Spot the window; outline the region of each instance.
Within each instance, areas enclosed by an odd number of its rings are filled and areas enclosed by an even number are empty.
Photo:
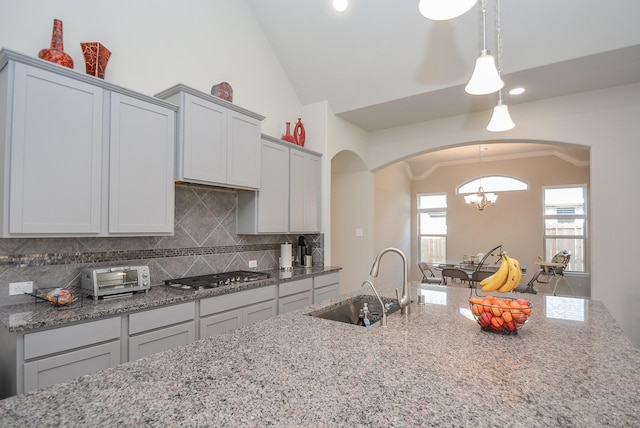
[[[587,198],[585,185],[568,187],[555,187],[543,188],[544,226],[544,246],[545,260],[551,260],[555,254],[564,250],[571,251],[571,258],[566,270],[571,271],[586,272],[585,250],[586,246]]]
[[[446,259],[446,241],[447,227],[446,223],[447,209],[447,198],[446,194],[442,194],[426,195],[417,195],[417,206],[419,237],[419,248],[418,253],[419,261],[434,263],[443,263]]]
[[[458,187],[457,194],[465,194],[476,193],[481,185],[485,192],[498,192],[513,191],[528,190],[528,186],[527,183],[515,178],[504,176],[485,176],[470,181]]]

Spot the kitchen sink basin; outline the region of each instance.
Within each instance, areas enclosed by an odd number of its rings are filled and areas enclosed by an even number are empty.
[[[359,311],[363,306],[364,302],[368,304],[370,314],[369,319],[372,325],[381,319],[382,315],[382,308],[379,301],[376,296],[366,295],[360,295],[349,299],[342,302],[337,305],[333,305],[327,308],[317,310],[308,314],[311,316],[345,323],[357,325]],[[388,306],[387,316],[399,310],[400,308],[397,299],[387,298],[381,298],[385,305]]]

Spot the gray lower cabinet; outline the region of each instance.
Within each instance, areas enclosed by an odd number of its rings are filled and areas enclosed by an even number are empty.
[[[21,375],[21,367],[18,363],[18,372],[17,393],[24,393],[65,381],[87,374],[115,366],[121,363],[120,352],[121,318],[116,317],[91,322],[49,330],[40,331],[24,335],[24,362]]]
[[[188,344],[196,340],[195,309],[196,302],[189,302],[136,313],[129,315],[128,361],[132,361],[165,350]]]
[[[313,277],[313,303],[315,304],[339,296],[339,280],[340,282],[339,272],[335,272],[324,275]]]
[[[278,313],[280,314],[297,310],[309,305],[313,304],[313,279],[311,277],[298,280],[285,282],[279,284],[278,297]]]
[[[210,337],[228,331],[234,330],[246,325],[271,318],[277,315],[275,285],[272,285],[209,298],[201,299],[200,304],[199,338]]]

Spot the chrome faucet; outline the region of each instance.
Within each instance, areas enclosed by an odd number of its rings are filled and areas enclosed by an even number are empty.
[[[409,294],[407,279],[408,273],[408,265],[406,256],[400,249],[389,247],[380,251],[377,256],[371,269],[370,275],[373,277],[377,277],[379,272],[379,264],[383,255],[389,252],[395,252],[402,258],[403,266],[403,288],[402,295],[401,297],[397,288],[396,293],[402,316],[408,314],[409,310],[409,306],[411,302]]]
[[[379,301],[382,308],[382,313],[381,326],[383,327],[387,327],[387,309],[375,288],[373,284],[370,280],[366,280],[360,285],[363,286],[368,283],[370,285]]]

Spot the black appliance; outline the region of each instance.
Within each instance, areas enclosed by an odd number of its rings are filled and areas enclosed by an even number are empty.
[[[228,272],[218,273],[211,274],[171,279],[164,281],[166,285],[172,288],[182,290],[196,290],[212,288],[238,283],[244,283],[267,279],[271,276],[265,272],[245,271],[232,271]]]

